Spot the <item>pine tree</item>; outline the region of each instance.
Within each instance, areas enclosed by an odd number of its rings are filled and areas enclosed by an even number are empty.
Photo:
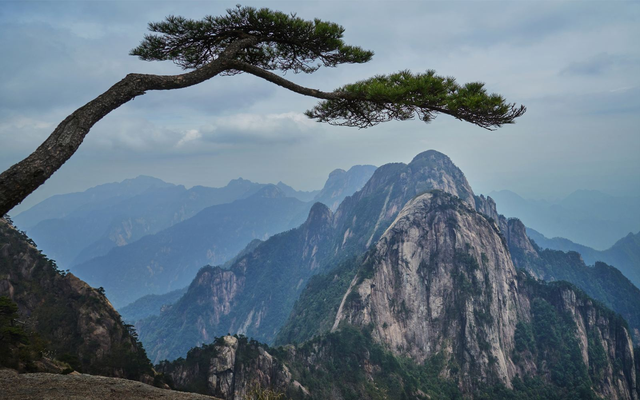
[[[150,90],[167,90],[190,87],[219,75],[251,74],[297,93],[323,100],[317,106],[305,113],[308,117],[331,124],[367,128],[385,121],[419,119],[427,123],[441,112],[490,130],[512,122],[526,111],[525,107],[507,103],[501,95],[487,93],[482,83],[457,84],[454,78],[438,76],[432,71],[414,74],[408,71],[378,76],[326,92],[301,86],[273,72],[312,73],[322,67],[335,67],[341,64],[369,62],[374,52],[346,44],[342,40],[344,28],[337,24],[317,19],[311,21],[277,11],[237,6],[221,16],[208,16],[199,21],[169,15],[165,21],[149,24],[150,34],[130,53],[144,60],[171,60],[189,72],[172,76],[129,74],[105,92],[68,116],[32,154],[0,174],[0,215],[4,215],[42,184],[74,154],[93,125],[113,110]]]

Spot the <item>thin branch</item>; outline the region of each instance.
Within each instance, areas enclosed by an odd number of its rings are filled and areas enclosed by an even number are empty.
[[[352,99],[352,95],[346,93],[336,92],[325,92],[320,90],[308,88],[297,84],[269,71],[241,61],[234,60],[230,62],[231,68],[257,76],[284,88],[303,95],[327,100]]]

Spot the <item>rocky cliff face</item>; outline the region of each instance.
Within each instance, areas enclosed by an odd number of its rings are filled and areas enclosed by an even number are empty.
[[[484,380],[496,376],[509,387],[516,370],[509,356],[512,349],[518,306],[516,272],[505,246],[496,228],[458,199],[448,194],[435,192],[420,195],[406,205],[367,257],[352,286],[345,295],[342,308],[338,312],[334,329],[344,322],[363,327],[373,324],[373,338],[385,343],[396,355],[406,355],[420,363],[440,353],[460,364],[463,387],[471,387],[472,382],[464,380],[478,377]]]
[[[583,381],[601,398],[612,399],[637,399],[637,374],[634,368],[634,350],[627,323],[617,314],[597,303],[571,284],[562,282],[546,285],[524,274],[519,275],[519,325],[515,333],[520,342],[512,354],[512,359],[516,360],[520,376],[535,375],[544,377],[556,383],[562,380]],[[535,343],[525,344],[522,338],[529,334]]]
[[[230,332],[245,334],[263,341],[271,342],[288,316],[293,304],[309,278],[318,271],[327,257],[330,249],[333,215],[325,205],[317,202],[312,208],[306,222],[299,228],[276,235],[236,260],[228,270],[217,267],[206,267],[201,269],[184,296],[174,305],[165,309],[159,316],[140,321],[136,324],[140,337],[151,357],[156,362],[164,358],[172,359],[184,355],[191,347],[209,342],[216,336]]]
[[[186,360],[179,360],[175,362],[163,362],[158,365],[158,371],[167,375],[174,388],[181,390],[194,391],[212,395],[228,400],[245,400],[252,390],[259,388],[281,392],[286,391],[290,385],[300,385],[293,381],[288,367],[267,352],[264,347],[253,341],[249,342],[245,336],[226,336],[218,338],[212,345],[194,349],[187,355]]]
[[[231,270],[246,277],[244,293],[248,293],[248,279],[257,279],[251,296],[229,304],[236,326],[249,326],[258,333],[274,308],[255,299],[278,300],[273,289],[256,271],[272,271],[275,263],[290,275],[300,270],[329,271],[325,265],[334,265],[328,274],[313,279],[295,308],[281,338],[308,340],[299,346],[253,352],[252,360],[263,359],[250,364],[232,342],[216,343],[215,356],[204,357],[199,371],[208,371],[196,379],[193,365],[185,373],[185,362],[177,361],[166,371],[185,388],[193,381],[206,382],[204,392],[232,399],[236,394],[230,387],[243,387],[236,361],[244,358],[247,376],[271,377],[252,380],[302,399],[307,392],[314,398],[452,398],[465,395],[492,398],[508,389],[515,397],[535,392],[544,398],[586,398],[637,399],[634,349],[624,320],[567,283],[544,284],[523,272],[517,272],[511,256],[516,252],[525,259],[538,256],[519,221],[499,216],[491,199],[474,195],[463,176],[438,152],[425,152],[408,165],[394,164],[380,167],[362,190],[343,202],[334,215],[320,206],[314,207],[306,227],[272,238],[237,260]],[[336,261],[360,251],[365,254],[341,264]],[[290,319],[302,318],[308,329],[296,323]],[[290,257],[298,261],[285,265]],[[265,353],[279,360],[275,364]]]
[[[438,189],[458,197],[470,207],[475,208],[475,200],[473,192],[464,175],[445,154],[430,150],[419,154],[408,165],[400,163],[388,164],[378,168],[363,189],[344,201],[335,213],[335,223],[340,241],[336,250],[351,253],[362,253],[371,245],[376,242],[407,202],[417,195],[430,190]]]
[[[138,379],[147,374],[152,373],[150,364],[143,349],[122,322],[120,317],[103,294],[71,274],[62,273],[56,269],[55,263],[39,252],[32,241],[16,230],[5,219],[0,219],[0,296],[6,296],[18,305],[19,318],[24,322],[27,330],[38,334],[45,342],[45,347],[51,356],[69,363],[74,369],[90,373]]]
[[[439,356],[449,361],[439,373],[442,378],[455,380],[463,392],[472,393],[484,383],[494,384],[500,382],[510,389],[516,376],[538,376],[557,386],[584,387],[605,398],[636,399],[636,375],[633,366],[633,348],[626,324],[622,318],[600,306],[570,285],[548,287],[532,278],[518,278],[507,247],[496,226],[455,197],[436,192],[421,195],[408,203],[367,256],[344,296],[335,320],[334,331],[346,324],[372,330],[371,336],[397,356],[407,356],[419,364]]]

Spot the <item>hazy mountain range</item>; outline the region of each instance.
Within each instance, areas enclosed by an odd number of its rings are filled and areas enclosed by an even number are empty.
[[[428,150],[417,155],[409,164],[395,163],[382,166],[353,195],[329,187],[330,198],[344,197],[335,210],[322,203],[306,202],[286,195],[287,187],[267,184],[244,198],[208,207],[180,222],[79,265],[76,271],[105,284],[106,295],[122,300],[137,294],[180,289],[160,296],[145,296],[124,308],[131,319],[159,310],[158,314],[136,322],[139,337],[152,360],[174,359],[157,363],[153,372],[136,338],[117,329],[130,329],[117,318],[101,317],[112,311],[101,289],[95,290],[71,275],[55,271],[55,265],[36,251],[27,237],[7,227],[0,235],[0,294],[20,301],[22,316],[35,315],[38,328],[63,344],[70,337],[80,346],[70,356],[47,352],[47,357],[62,357],[88,370],[103,363],[105,374],[130,372],[133,378],[230,400],[244,398],[254,387],[268,388],[294,399],[460,398],[637,399],[640,364],[633,340],[640,342],[640,290],[616,268],[599,262],[588,267],[578,253],[543,249],[530,240],[522,221],[500,215],[493,198],[475,195],[464,175],[446,155]],[[18,344],[8,350],[0,340],[0,351],[18,356],[18,368],[27,368]],[[54,302],[43,302],[70,278],[76,289],[64,291]],[[358,182],[343,175],[350,171],[338,174],[334,182]],[[34,276],[31,260],[40,260],[40,272]],[[110,338],[109,343],[95,342],[96,334]],[[636,242],[630,239],[624,248],[632,249]],[[65,338],[55,338],[61,325]],[[86,306],[68,308],[75,301]],[[221,265],[199,267],[210,261]]]
[[[236,259],[228,268],[204,267],[180,299],[157,315],[136,323],[141,339],[153,360],[182,356],[193,344],[204,343],[226,332],[239,332],[270,343],[275,341],[279,344],[305,341],[320,333],[330,330],[344,293],[349,287],[358,265],[354,258],[362,255],[387,229],[407,202],[421,193],[436,189],[453,194],[467,206],[488,216],[503,234],[516,266],[547,280],[568,280],[583,288],[586,292],[628,317],[636,331],[640,326],[640,291],[616,269],[610,267],[594,270],[583,263],[556,257],[535,248],[526,236],[524,225],[517,220],[509,220],[498,214],[493,199],[474,195],[462,172],[445,156],[436,152],[425,152],[416,157],[410,164],[390,164],[380,167],[362,189],[344,201],[334,213],[318,205],[312,209],[306,222],[298,228],[272,237]]]
[[[517,217],[527,226],[549,237],[561,237],[602,251],[610,247],[621,238],[640,230],[640,197],[618,197],[591,190],[579,190],[564,198],[557,201],[529,200],[522,197],[511,191],[505,190],[489,194],[495,201],[501,213],[508,217]]]
[[[152,234],[189,218],[205,208],[213,205],[226,203],[252,195],[265,186],[241,179],[234,180],[222,188],[210,188],[199,186],[187,189],[183,186],[170,184],[151,177],[141,176],[136,178],[95,187],[83,192],[54,196],[15,216],[14,221],[19,228],[26,231],[39,245],[46,254],[55,259],[65,269],[92,258],[106,254],[111,248],[131,243],[148,234]]]
[[[630,233],[618,241],[608,249],[601,251],[576,243],[564,238],[557,238],[549,239],[535,230],[528,228],[527,235],[539,246],[543,248],[567,252],[571,251],[579,253],[587,265],[594,265],[596,262],[601,261],[614,266],[618,269],[639,288],[640,286],[640,232],[634,234]]]
[[[207,264],[218,265],[232,258],[253,239],[265,239],[274,234],[297,226],[303,222],[313,202],[318,201],[335,204],[362,187],[375,170],[375,166],[354,166],[348,171],[336,170],[331,173],[324,188],[314,192],[300,192],[281,182],[276,185],[257,184],[241,178],[232,181],[224,188],[210,188],[199,186],[189,189],[144,176],[118,183],[97,186],[84,192],[55,196],[16,216],[15,223],[31,235],[46,254],[57,260],[62,268],[69,268],[92,285],[104,287],[114,305],[119,307],[150,293],[160,294],[186,286],[193,278],[200,267]]]
[[[70,269],[93,258],[105,255],[113,248],[132,243],[144,236],[156,233],[175,224],[190,218],[207,207],[228,203],[251,196],[267,185],[253,182],[241,178],[230,181],[227,186],[219,188],[198,186],[188,189],[181,185],[174,185],[152,177],[140,176],[136,178],[97,186],[82,192],[53,196],[14,217],[15,225],[29,234],[46,254],[56,260],[61,267]],[[353,167],[348,171],[337,169],[331,173],[323,189],[309,192],[295,190],[281,181],[276,186],[287,197],[295,198],[303,202],[320,201],[331,207],[364,185],[376,167],[366,165]]]

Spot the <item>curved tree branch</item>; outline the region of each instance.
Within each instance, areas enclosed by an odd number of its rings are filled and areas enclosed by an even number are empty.
[[[274,73],[242,61],[233,60],[229,63],[233,69],[251,74],[264,79],[279,86],[283,87],[297,93],[308,96],[327,100],[350,99],[355,99],[355,97],[347,93],[335,92],[326,92],[301,86]]]
[[[231,44],[214,60],[200,68],[188,73],[171,76],[164,76],[140,74],[129,74],[102,94],[74,112],[59,124],[53,132],[31,155],[10,167],[0,175],[0,216],[4,215],[40,186],[74,154],[93,125],[115,109],[150,90],[168,90],[192,86],[209,79],[231,68],[230,62],[237,52],[258,42],[254,36],[237,40]]]

